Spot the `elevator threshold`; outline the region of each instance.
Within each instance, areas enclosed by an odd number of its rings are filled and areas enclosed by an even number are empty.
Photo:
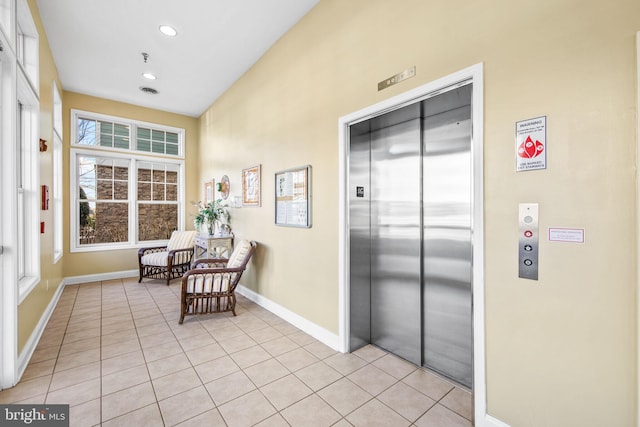
[[[473,390],[467,386],[458,382],[435,370],[425,366],[418,365],[374,344],[370,343],[361,348],[361,349],[366,347],[367,345],[375,348],[383,352],[388,355],[391,355],[400,359],[404,362],[424,371],[429,373],[459,389],[473,394]],[[356,353],[359,349],[352,352],[352,353]]]

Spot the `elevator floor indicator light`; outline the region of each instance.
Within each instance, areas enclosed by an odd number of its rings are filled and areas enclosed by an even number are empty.
[[[407,79],[416,76],[416,67],[415,65],[395,75],[387,78],[379,82],[378,83],[378,91],[380,91],[396,84]]]

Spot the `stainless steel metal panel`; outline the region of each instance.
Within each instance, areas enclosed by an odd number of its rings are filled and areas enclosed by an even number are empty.
[[[376,130],[371,133],[371,342],[418,365],[421,361],[420,238],[420,132],[419,105],[415,104],[371,121],[371,128]],[[385,127],[380,126],[381,121],[385,122]]]
[[[472,380],[472,271],[471,219],[472,215],[471,138],[471,87],[466,86],[424,101],[423,111],[428,111],[431,115],[422,119],[423,154],[423,311],[423,365],[471,388]]]
[[[471,235],[472,231],[471,130],[471,86],[465,86],[352,126],[350,137],[349,174],[350,209],[349,216],[350,238],[350,267],[351,351],[370,342],[418,365],[423,365],[467,386],[472,386],[472,256]]]
[[[538,267],[539,239],[538,210],[539,208],[537,203],[520,203],[519,209],[519,277],[532,280],[538,280]]]
[[[349,228],[350,250],[350,351],[353,351],[371,342],[370,321],[371,302],[370,295],[370,247],[371,243],[370,230],[370,143],[369,122],[351,126],[350,133],[349,169]]]

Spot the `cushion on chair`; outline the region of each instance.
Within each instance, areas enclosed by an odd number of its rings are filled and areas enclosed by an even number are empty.
[[[178,265],[188,263],[191,261],[192,253],[180,252],[176,254],[175,253],[174,259],[172,264],[174,265]]]
[[[240,267],[244,263],[245,259],[251,248],[251,243],[247,240],[241,240],[238,244],[229,259],[227,264],[227,268],[233,268]]]
[[[194,239],[197,233],[196,231],[179,231],[175,230],[177,231],[173,231],[170,239],[167,245],[167,251],[181,249],[190,248],[194,246]]]
[[[165,252],[157,252],[144,255],[141,259],[141,265],[162,266],[167,266],[168,262],[168,252],[164,251]]]
[[[187,284],[187,293],[208,293],[212,291],[215,292],[226,292],[229,287],[229,280],[231,275],[228,273],[215,274],[207,273],[205,274],[189,276]]]

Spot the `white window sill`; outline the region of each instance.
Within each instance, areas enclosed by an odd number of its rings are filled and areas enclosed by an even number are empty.
[[[18,305],[20,305],[24,300],[38,284],[40,280],[40,278],[36,276],[27,276],[20,280],[19,285]]]

